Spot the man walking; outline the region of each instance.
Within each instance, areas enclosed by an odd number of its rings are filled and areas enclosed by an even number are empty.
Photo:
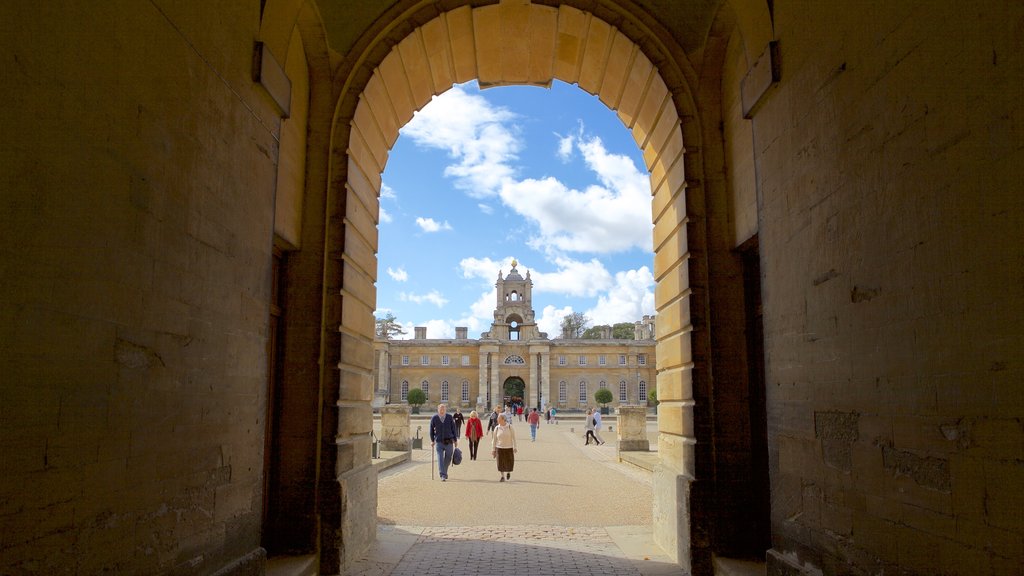
[[[602,437],[600,433],[602,422],[601,417],[601,413],[599,409],[595,408],[593,411],[594,427],[594,434],[595,438],[599,443],[599,445],[603,445],[605,442]]]
[[[442,403],[437,406],[437,414],[431,418],[429,431],[432,447],[437,452],[439,473],[440,477],[443,482],[448,479],[448,469],[451,463],[454,451],[458,443],[459,432],[451,415],[446,414],[447,406]]]
[[[532,408],[527,418],[528,422],[530,426],[531,436],[531,441],[535,442],[536,440],[537,429],[538,429],[540,422],[540,415],[536,408]]]

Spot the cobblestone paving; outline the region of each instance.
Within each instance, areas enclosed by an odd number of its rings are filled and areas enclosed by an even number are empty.
[[[497,574],[572,575],[578,574],[639,575],[631,561],[622,555],[603,528],[585,527],[572,528],[552,526],[487,526],[473,529],[437,527],[426,528],[398,565],[390,572],[390,576]]]

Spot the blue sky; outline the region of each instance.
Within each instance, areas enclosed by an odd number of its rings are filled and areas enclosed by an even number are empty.
[[[650,185],[639,149],[617,116],[596,98],[574,86],[557,82],[549,89],[526,86],[498,87],[480,91],[475,81],[455,87],[430,101],[405,127],[390,154],[383,177],[377,283],[377,317],[391,311],[412,337],[414,326],[426,326],[428,338],[452,338],[455,326],[467,326],[472,339],[489,329],[495,305],[495,284],[499,270],[506,275],[514,257],[523,276],[529,269],[534,284],[533,303],[539,328],[554,338],[565,314],[583,311],[596,325],[638,320],[645,314],[653,314],[653,254],[651,244]]]

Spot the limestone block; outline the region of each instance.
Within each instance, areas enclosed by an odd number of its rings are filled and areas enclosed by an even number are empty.
[[[359,233],[361,237],[365,239],[375,253],[378,249],[378,231],[375,219],[379,213],[377,205],[376,194],[372,194],[368,197],[371,204],[367,206],[363,204],[363,198],[358,195],[351,189],[347,189],[347,195],[345,225],[350,226]]]
[[[530,29],[530,46],[529,83],[549,86],[553,77],[555,60],[555,45],[557,41],[559,11],[557,8],[535,5],[531,5],[529,31]]]
[[[502,80],[502,57],[503,45],[505,40],[502,35],[501,8],[499,4],[477,8],[472,11],[473,32],[476,56],[476,68],[478,80],[481,86],[496,84]]]
[[[398,123],[381,74],[379,67],[370,78],[363,92],[360,106],[365,102],[369,107],[388,148],[392,147],[397,139],[401,127]]]
[[[568,83],[576,83],[579,76],[579,71],[583,58],[586,36],[590,18],[588,14],[577,9],[564,5],[558,7],[557,40],[555,45],[553,69],[554,76]]]
[[[676,228],[669,234],[663,243],[659,245],[655,254],[654,267],[654,274],[656,278],[666,271],[672,268],[689,255],[687,227],[684,226]]]
[[[682,331],[691,331],[692,327],[690,324],[690,298],[680,298],[672,302],[658,312],[658,321],[656,327],[656,335],[658,338]]]
[[[411,442],[409,430],[410,426],[410,414],[408,405],[391,404],[383,406],[380,410],[381,418],[381,449],[389,451],[406,451],[411,450]]]
[[[659,466],[672,470],[680,474],[685,474],[692,477],[695,472],[694,442],[692,438],[661,432],[658,439]]]
[[[679,400],[681,401],[692,400],[692,370],[685,368],[676,368],[661,371],[657,375],[657,388],[659,400]]]
[[[649,442],[646,431],[647,425],[647,408],[642,406],[621,406],[616,409],[617,419],[617,438],[619,451],[649,451]]]
[[[357,126],[353,126],[350,136],[348,155],[350,159],[360,170],[367,179],[372,182],[373,175],[377,175],[378,180],[383,168],[383,164],[379,164],[367,144],[363,135]]]
[[[642,103],[633,128],[633,138],[641,147],[645,146],[658,118],[665,107],[670,106],[670,99],[668,89],[660,75],[654,75]]]
[[[435,94],[428,57],[424,49],[424,45],[421,28],[416,28],[398,46],[403,65],[411,92],[412,102],[417,109],[423,106],[430,101],[432,95]]]
[[[343,266],[343,279],[346,293],[359,300],[364,303],[368,304],[376,301],[376,287],[372,278],[359,268],[355,266]]]
[[[631,65],[634,54],[638,51],[636,45],[627,37],[618,30],[614,30],[609,55],[601,85],[598,94],[599,99],[612,110],[617,110],[625,83],[627,73]]]
[[[632,128],[641,103],[641,99],[646,89],[654,71],[654,66],[642,51],[636,50],[633,57],[633,61],[626,77],[620,100],[615,111],[628,130]]]
[[[691,348],[691,334],[688,332],[682,332],[658,341],[656,346],[657,368],[660,370],[677,367],[681,367],[689,365],[693,360]]]
[[[686,572],[690,564],[690,527],[689,486],[691,479],[669,468],[659,466],[652,475],[652,492],[653,508],[652,513],[653,535],[655,541],[673,561],[681,565]]]
[[[363,139],[369,153],[373,159],[373,163],[369,166],[364,166],[364,172],[381,171],[386,163],[389,148],[368,104],[365,98],[358,103],[352,122],[354,129],[358,130]]]
[[[446,16],[442,16],[425,23],[421,31],[424,47],[428,60],[433,84],[435,92],[442,92],[455,83],[452,55]]]
[[[660,218],[662,214],[672,202],[685,202],[685,190],[687,186],[684,156],[673,160],[663,158],[652,167],[651,175],[652,191],[653,195],[652,202],[652,219]],[[685,209],[681,214],[686,214]]]
[[[339,532],[342,542],[339,543],[343,554],[341,564],[342,568],[348,567],[351,563],[360,558],[363,554],[376,539],[377,490],[377,471],[372,465],[366,464],[341,475],[338,480],[340,501],[341,519]]]
[[[474,19],[473,12],[468,5],[445,13],[446,21],[450,38],[452,59],[456,83],[462,83],[477,78],[477,57],[475,47],[475,40],[476,32],[474,28]]]
[[[591,18],[589,22],[583,57],[580,70],[578,83],[580,88],[592,94],[598,95],[603,76],[609,50],[615,30],[607,23],[599,19]]]
[[[384,59],[378,67],[394,111],[398,125],[403,126],[412,118],[416,106],[412,96],[409,80],[402,62],[399,50],[396,46]]]
[[[529,78],[531,47],[534,32],[531,28],[531,16],[534,7],[527,3],[522,4],[514,3],[503,3],[499,6],[500,16],[500,35],[497,39],[501,44],[501,76],[503,80],[515,83],[525,83]]]
[[[682,144],[679,119],[674,106],[666,105],[659,116],[652,130],[646,143],[642,146],[646,167],[651,170],[664,148],[671,152],[664,154],[666,158],[674,158],[682,149]],[[668,146],[670,138],[676,139],[672,146]]]
[[[353,264],[358,266],[364,270],[371,270],[376,268],[377,264],[376,253],[373,249],[368,240],[361,236],[354,226],[344,225],[345,249],[344,256],[347,263]]]
[[[364,172],[363,167],[355,161],[354,154],[350,154],[348,164],[348,175],[347,190],[357,195],[362,203],[373,213],[374,222],[379,222],[379,205],[380,183],[380,175]]]
[[[678,262],[676,266],[667,270],[658,278],[658,282],[655,288],[655,299],[656,307],[664,306],[664,303],[668,302],[676,298],[682,297],[683,300],[687,300],[689,295],[689,266],[685,265],[687,261],[683,260]],[[656,336],[659,337],[666,331],[660,330],[660,322],[655,326]]]

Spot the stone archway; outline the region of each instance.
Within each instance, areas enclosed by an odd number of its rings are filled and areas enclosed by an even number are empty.
[[[346,81],[335,124],[332,182],[327,205],[338,207],[339,228],[327,231],[328,250],[341,255],[327,261],[326,277],[342,278],[341,297],[325,304],[325,318],[340,320],[338,349],[354,353],[339,359],[339,406],[352,410],[365,409],[353,388],[372,367],[372,356],[357,352],[372,347],[378,212],[382,172],[399,130],[430,98],[461,82],[477,79],[481,85],[528,84],[546,86],[557,78],[598,96],[629,128],[642,151],[651,181],[659,351],[658,391],[661,404],[659,452],[662,458],[655,474],[655,539],[671,556],[688,568],[696,556],[710,556],[708,549],[691,547],[690,513],[704,502],[690,490],[696,468],[693,429],[693,381],[695,371],[709,369],[693,361],[693,350],[706,345],[706,338],[692,339],[691,308],[703,309],[706,290],[695,290],[706,282],[706,258],[693,259],[692,242],[703,251],[704,224],[688,218],[688,199],[695,195],[701,203],[701,179],[687,175],[700,174],[700,129],[686,78],[693,78],[692,71],[682,69],[644,22],[630,21],[632,37],[597,16],[571,7],[538,6],[520,1],[472,8],[465,6],[418,21],[423,25],[380,39],[364,53],[366,60],[392,46],[375,64],[360,60]]]
[[[525,398],[526,385],[523,379],[517,376],[510,376],[504,380],[502,388],[504,395],[504,399],[506,403],[513,401],[517,398],[522,402]]]

